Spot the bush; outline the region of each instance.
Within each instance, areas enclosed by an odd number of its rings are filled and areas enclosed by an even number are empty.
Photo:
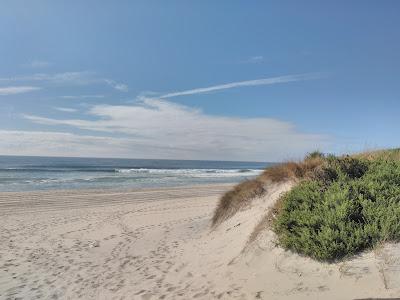
[[[346,157],[339,158],[331,156],[326,158],[326,163],[315,173],[313,178],[301,182],[289,192],[284,195],[279,204],[279,210],[274,221],[274,228],[278,236],[279,243],[284,247],[319,260],[330,261],[353,255],[365,249],[371,248],[383,241],[387,240],[400,241],[400,161],[384,159],[379,157],[374,160],[360,158]]]

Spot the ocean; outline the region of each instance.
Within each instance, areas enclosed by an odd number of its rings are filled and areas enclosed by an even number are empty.
[[[44,157],[0,156],[0,191],[26,191],[60,189],[124,188],[146,188],[169,187],[187,185],[219,183],[234,183],[253,178],[258,175],[267,167],[274,163],[258,162],[203,161],[195,160],[169,160],[147,159],[126,159],[92,158]]]

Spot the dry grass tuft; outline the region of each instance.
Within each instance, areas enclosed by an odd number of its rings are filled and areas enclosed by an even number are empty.
[[[378,159],[391,160],[399,161],[400,159],[400,147],[395,149],[378,150],[372,151],[368,151],[352,155],[352,157],[360,159],[365,159],[370,161]]]
[[[244,206],[248,205],[251,200],[256,197],[263,195],[266,191],[264,182],[263,182],[258,178],[250,180],[245,181],[237,185],[231,190],[224,194],[221,198],[214,212],[212,220],[212,225],[215,226],[227,219],[233,215]]]
[[[283,182],[289,180],[297,180],[307,178],[311,178],[314,174],[318,167],[321,167],[324,163],[323,158],[317,157],[306,159],[301,162],[288,162],[271,167],[267,169],[260,175],[261,179],[265,181],[278,182]]]
[[[301,180],[307,178],[312,178],[317,175],[324,163],[323,155],[313,153],[301,162],[288,162],[273,166],[265,170],[260,176],[255,179],[246,181],[239,184],[222,196],[214,212],[212,220],[212,226],[214,227],[229,218],[233,216],[236,212],[250,203],[252,199],[263,195],[266,191],[265,186],[272,182],[276,183],[291,180]]]

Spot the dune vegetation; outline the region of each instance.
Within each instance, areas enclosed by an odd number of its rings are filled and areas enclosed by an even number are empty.
[[[239,210],[249,205],[254,197],[261,196],[267,192],[269,182],[270,183],[279,183],[290,180],[296,181],[313,177],[316,171],[323,164],[323,158],[319,152],[312,152],[304,161],[298,162],[292,161],[276,165],[268,168],[259,176],[253,179],[242,182],[237,185],[221,197],[219,202],[214,212],[212,220],[212,227],[216,226],[225,220],[231,217]]]
[[[261,221],[275,231],[279,245],[289,250],[323,261],[333,261],[354,255],[364,250],[372,248],[386,241],[400,241],[400,149],[393,149],[362,153],[350,156],[341,156],[327,155],[317,152],[309,154],[302,162],[287,162],[268,169],[257,178],[251,181],[259,184],[244,183],[240,184],[232,191],[224,195],[215,211],[213,225],[217,225],[225,219],[231,217],[235,212],[250,203],[252,198],[264,194],[268,189],[268,185],[289,180],[296,182],[295,186],[278,200],[267,216],[271,222]],[[253,190],[254,185],[257,189]]]

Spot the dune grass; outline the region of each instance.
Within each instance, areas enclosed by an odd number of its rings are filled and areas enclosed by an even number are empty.
[[[279,244],[286,248],[321,261],[332,261],[356,254],[366,249],[370,249],[384,241],[400,241],[400,150],[391,150],[372,152],[343,157],[328,156],[324,158],[319,170],[314,176],[302,181],[280,199],[275,208],[273,227],[278,237]]]
[[[301,162],[297,162],[291,161],[273,166],[265,170],[261,175],[254,179],[245,181],[237,185],[231,190],[226,193],[221,197],[212,217],[212,227],[216,226],[225,220],[233,216],[236,212],[245,207],[255,198],[263,195],[267,191],[268,183],[274,182],[272,183],[283,182],[289,180],[298,180],[306,178],[312,178],[314,175],[324,162],[323,155],[319,152],[313,152],[307,156],[305,160]]]
[[[224,220],[230,217],[243,207],[249,204],[250,201],[256,197],[264,194],[266,190],[263,182],[257,178],[256,179],[250,180],[245,181],[237,185],[231,190],[226,193],[221,197],[212,217],[212,225],[215,226]]]
[[[360,159],[373,160],[377,159],[392,160],[400,161],[400,148],[396,148],[394,149],[390,149],[371,151],[367,151],[360,153],[359,153],[352,155],[352,157]]]

